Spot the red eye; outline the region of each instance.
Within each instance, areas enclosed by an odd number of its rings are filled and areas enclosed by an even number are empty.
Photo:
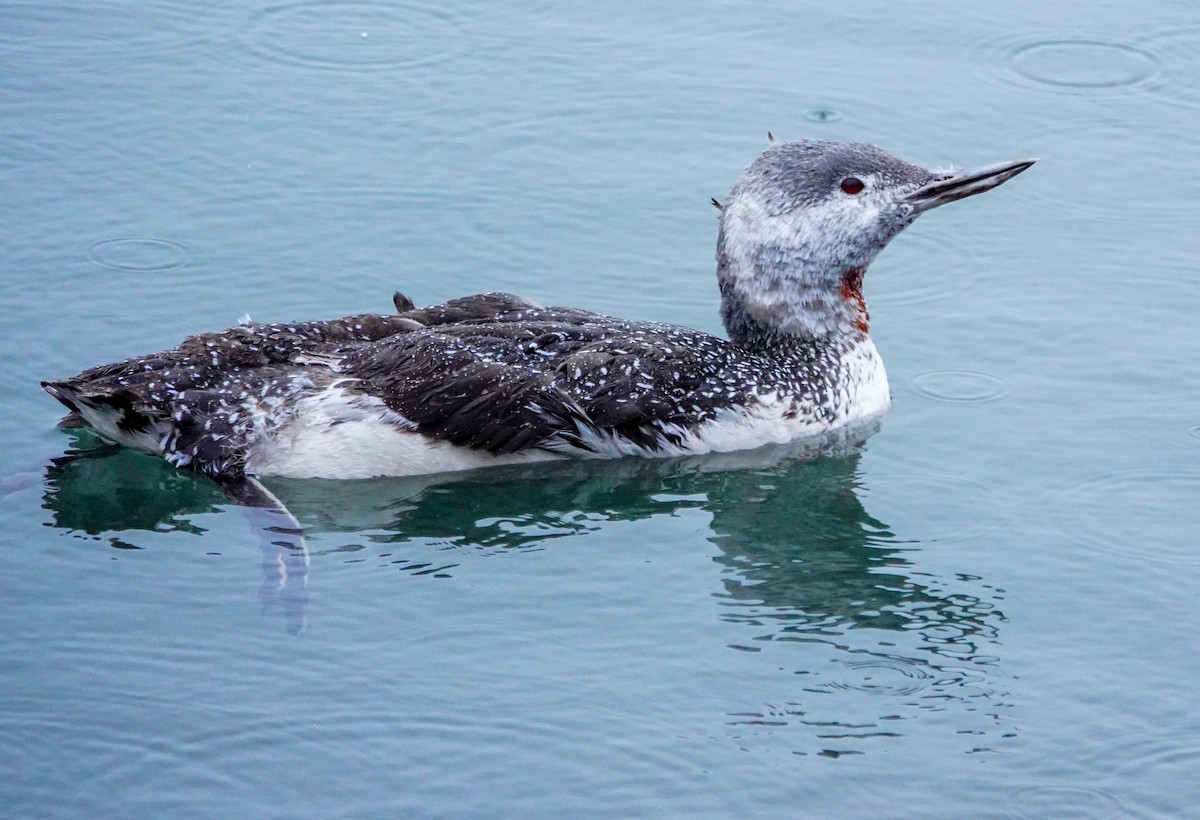
[[[841,181],[840,186],[842,191],[851,195],[856,195],[862,192],[865,186],[862,180],[855,177],[847,177]]]

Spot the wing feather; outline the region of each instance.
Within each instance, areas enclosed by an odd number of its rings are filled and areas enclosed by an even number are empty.
[[[357,389],[377,397],[424,433],[462,445],[497,453],[564,444],[587,449],[585,442],[615,435],[651,451],[678,438],[678,430],[704,420],[722,408],[754,400],[747,390],[730,390],[728,375],[730,344],[707,334],[668,325],[627,322],[592,313],[558,308],[541,308],[503,295],[487,294],[482,307],[460,302],[409,313],[426,327],[351,350],[338,366],[342,374],[357,380]]]

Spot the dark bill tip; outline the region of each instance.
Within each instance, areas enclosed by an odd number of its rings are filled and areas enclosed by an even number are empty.
[[[905,201],[912,205],[920,212],[990,190],[1021,173],[1033,165],[1038,159],[1025,159],[994,164],[966,170],[934,175],[925,185],[905,197]]]

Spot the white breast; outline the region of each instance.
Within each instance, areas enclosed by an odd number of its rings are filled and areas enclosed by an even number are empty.
[[[844,367],[847,402],[835,426],[860,420],[878,417],[890,407],[890,389],[885,368],[872,340],[868,337],[849,352],[844,360]]]

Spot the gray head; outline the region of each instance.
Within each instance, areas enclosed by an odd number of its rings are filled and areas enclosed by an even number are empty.
[[[866,267],[892,238],[928,209],[991,189],[1031,166],[1035,160],[1023,160],[959,172],[933,172],[895,157],[872,145],[829,141],[802,141],[774,144],[743,172],[722,209],[718,239],[718,277],[722,295],[722,314],[732,341],[747,345],[768,344],[779,337],[828,338],[867,333],[867,314],[860,287]]]

